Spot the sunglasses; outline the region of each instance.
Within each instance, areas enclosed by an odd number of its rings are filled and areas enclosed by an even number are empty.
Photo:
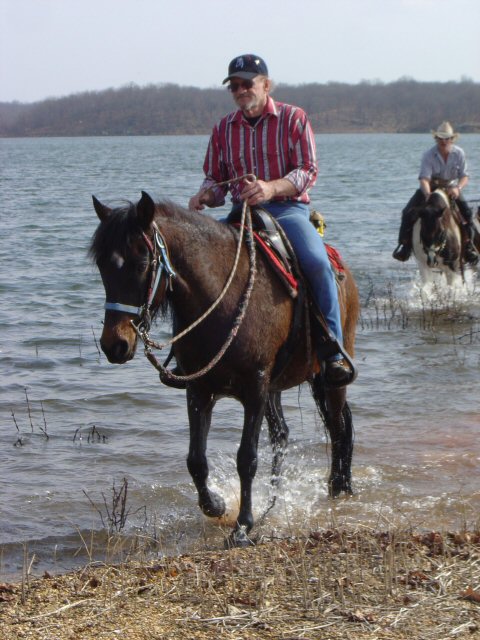
[[[254,84],[254,80],[244,80],[240,82],[231,82],[228,86],[228,90],[233,93],[235,93],[241,88],[248,90],[252,88]]]

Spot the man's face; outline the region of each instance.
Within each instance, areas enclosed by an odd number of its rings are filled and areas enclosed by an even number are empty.
[[[247,116],[254,117],[261,114],[267,101],[268,93],[270,87],[270,83],[269,79],[263,76],[256,76],[253,80],[247,80],[233,76],[230,81],[229,88],[236,104]]]
[[[440,151],[446,152],[450,152],[453,142],[453,137],[449,138],[444,138],[436,137],[436,139],[437,145]]]

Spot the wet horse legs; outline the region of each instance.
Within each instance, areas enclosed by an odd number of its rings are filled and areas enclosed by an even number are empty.
[[[246,399],[243,403],[244,407],[244,423],[241,441],[237,454],[237,469],[240,480],[240,509],[236,526],[227,544],[231,546],[245,546],[252,543],[247,535],[252,528],[254,523],[252,509],[252,486],[257,468],[257,454],[259,435],[261,426],[265,412],[265,408],[267,400],[267,393],[254,388],[245,394]]]
[[[264,417],[267,394],[263,389],[254,388],[246,390],[244,403],[244,424],[241,441],[237,454],[237,468],[240,480],[240,508],[235,529],[227,542],[227,546],[245,546],[251,544],[248,534],[254,523],[252,511],[252,485],[257,469],[257,452],[260,429]],[[225,503],[222,497],[209,489],[207,483],[209,470],[206,455],[207,439],[211,421],[211,415],[216,400],[209,394],[200,391],[190,384],[187,388],[187,401],[190,429],[190,442],[187,465],[198,492],[200,508],[204,514],[210,517],[221,517],[225,512]]]
[[[331,469],[328,484],[330,497],[337,497],[343,492],[352,495],[351,480],[351,468],[353,449],[353,426],[350,409],[346,400],[346,388],[327,389],[323,386],[321,378],[317,376],[312,385],[315,399],[324,419],[326,428],[328,431],[331,443]]]
[[[198,492],[200,508],[205,515],[211,517],[221,517],[225,512],[225,503],[223,498],[208,488],[207,483],[209,471],[206,455],[207,439],[210,427],[212,411],[215,404],[213,397],[209,394],[202,394],[187,387],[187,402],[190,430],[190,442],[187,460],[187,466]]]
[[[280,479],[283,462],[285,457],[288,444],[289,429],[284,417],[281,402],[281,392],[270,392],[266,408],[265,415],[268,425],[270,442],[273,450],[272,473],[272,487],[278,486]]]

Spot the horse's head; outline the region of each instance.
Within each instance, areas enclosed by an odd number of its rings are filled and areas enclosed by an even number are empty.
[[[431,193],[424,206],[418,210],[418,216],[421,222],[420,233],[420,238],[424,251],[427,256],[427,263],[430,267],[437,265],[437,256],[445,247],[447,235],[443,217],[445,212],[449,207],[449,203],[448,198],[444,192],[439,189]]]
[[[90,252],[99,269],[105,289],[106,296],[104,325],[100,342],[102,349],[110,362],[122,364],[134,357],[137,340],[137,332],[134,327],[132,321],[138,326],[144,324],[149,330],[150,316],[154,314],[164,293],[166,278],[161,278],[163,266],[159,243],[163,246],[154,223],[155,205],[149,194],[142,192],[142,197],[136,205],[131,204],[122,208],[112,209],[104,205],[93,196],[93,203],[100,222],[92,240]]]

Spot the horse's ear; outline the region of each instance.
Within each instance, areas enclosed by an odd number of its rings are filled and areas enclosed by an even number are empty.
[[[155,208],[155,204],[153,200],[148,193],[142,191],[142,196],[136,207],[138,221],[142,229],[145,230],[149,229],[154,219]]]
[[[104,205],[93,195],[92,196],[92,197],[94,208],[97,214],[97,215],[101,221],[105,220],[110,214],[112,210],[108,207]]]

